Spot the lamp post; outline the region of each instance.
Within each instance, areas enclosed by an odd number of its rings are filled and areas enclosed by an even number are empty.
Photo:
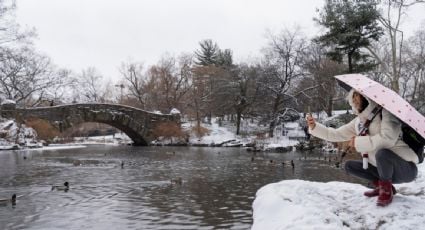
[[[122,103],[123,97],[123,90],[125,87],[123,83],[115,85],[115,87],[119,87],[120,89],[120,103]]]

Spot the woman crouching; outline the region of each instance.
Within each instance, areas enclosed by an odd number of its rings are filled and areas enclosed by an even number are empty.
[[[363,162],[360,160],[350,160],[345,163],[345,169],[347,173],[355,176],[369,180],[374,187],[372,191],[367,191],[363,194],[368,197],[373,197],[378,196],[377,201],[377,206],[386,206],[390,204],[396,191],[393,184],[410,182],[416,179],[418,158],[414,151],[400,138],[402,133],[401,126],[401,122],[393,115],[383,108],[381,115],[377,115],[372,121],[369,126],[367,135],[361,137],[360,133],[365,123],[377,104],[355,90],[351,90],[348,95],[347,99],[357,117],[350,122],[336,129],[326,127],[316,122],[314,118],[310,115],[307,116],[307,123],[309,127],[309,131],[312,135],[325,140],[333,142],[338,142],[349,141],[349,147],[363,154],[367,153],[368,159],[367,167],[363,167]]]

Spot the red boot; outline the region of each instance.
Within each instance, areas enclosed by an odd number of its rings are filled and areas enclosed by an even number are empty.
[[[377,202],[378,207],[379,206],[385,206],[389,205],[392,201],[393,197],[394,193],[393,195],[392,185],[391,181],[379,181],[379,194]]]
[[[364,192],[364,195],[368,197],[374,197],[379,195],[379,185],[378,181],[372,181],[372,183],[374,187],[374,188],[375,189]],[[394,186],[392,186],[393,195],[395,195],[397,192]]]

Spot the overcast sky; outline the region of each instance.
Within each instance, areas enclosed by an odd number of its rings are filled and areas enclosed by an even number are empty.
[[[266,30],[278,31],[285,27],[300,26],[305,34],[310,37],[315,36],[319,31],[319,27],[311,20],[317,15],[316,8],[321,8],[324,0],[138,0],[18,0],[17,20],[21,25],[36,28],[38,37],[35,43],[38,50],[51,57],[58,66],[68,68],[78,72],[90,66],[96,67],[106,78],[119,79],[118,68],[121,62],[128,60],[140,61],[148,65],[156,63],[164,53],[168,52],[173,55],[178,55],[183,52],[192,52],[199,47],[198,42],[204,39],[211,39],[217,42],[221,49],[229,48],[233,50],[236,62],[243,61],[258,56],[261,48],[266,44]],[[421,21],[425,19],[425,6],[421,5],[410,11],[404,23],[404,28],[410,32],[419,27]]]

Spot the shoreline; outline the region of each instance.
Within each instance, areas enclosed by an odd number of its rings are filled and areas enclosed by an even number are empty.
[[[218,148],[245,148],[247,152],[279,152],[281,153],[293,151],[296,145],[284,146],[273,147],[263,148],[255,148],[255,146],[249,145],[242,145],[228,146],[216,144],[206,144],[180,143],[170,144],[160,143],[156,143],[145,146],[134,146],[135,147],[195,147]],[[21,147],[16,145],[6,146],[0,146],[0,152],[7,151],[32,151],[51,150],[62,149],[85,148],[88,146],[94,145],[117,146],[133,146],[131,143],[126,144],[114,143],[91,142],[85,143],[77,143],[55,144],[51,144],[47,146],[37,147]],[[302,150],[297,148],[296,148],[298,150]]]

